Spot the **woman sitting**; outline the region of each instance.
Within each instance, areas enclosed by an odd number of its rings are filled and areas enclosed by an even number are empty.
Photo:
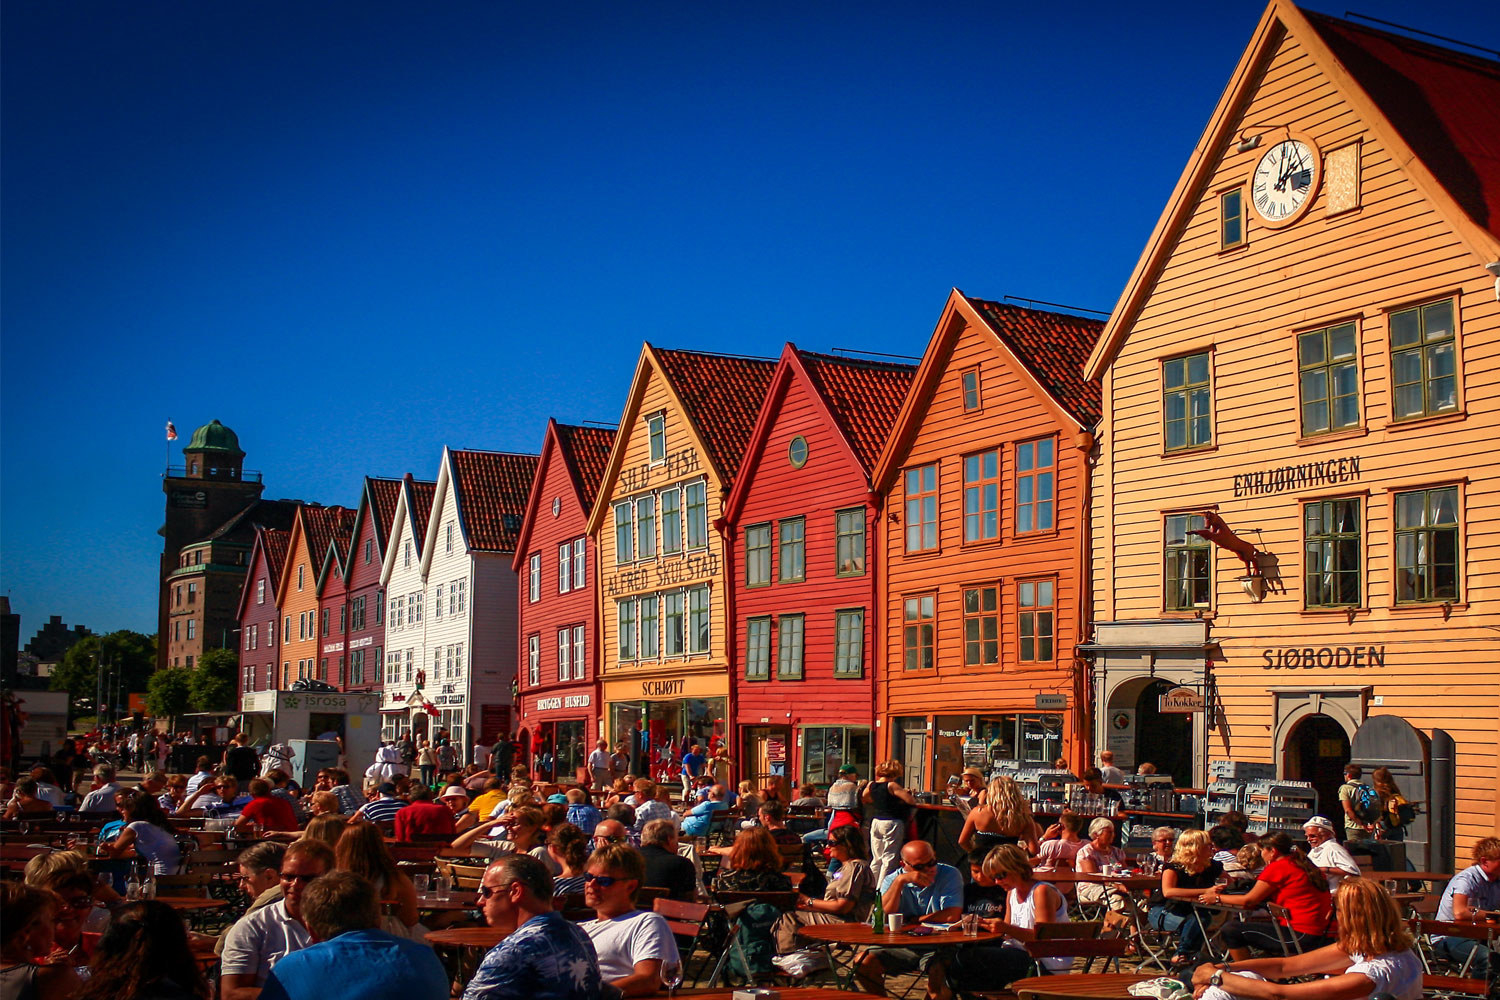
[[[1083,817],[1069,809],[1061,814],[1057,823],[1048,828],[1034,863],[1039,869],[1049,869],[1070,870],[1074,869],[1077,854],[1087,842],[1081,835]]]
[[[591,848],[589,835],[572,824],[564,823],[552,830],[548,837],[546,846],[548,855],[560,868],[560,874],[554,877],[553,895],[558,896],[584,892],[585,868]]]
[[[1199,900],[1205,890],[1214,886],[1223,876],[1223,866],[1213,858],[1214,846],[1203,830],[1187,830],[1178,837],[1173,855],[1161,873],[1160,900],[1154,900],[1149,915],[1150,924],[1160,930],[1177,933],[1177,954],[1173,961],[1175,968],[1190,965],[1205,943],[1202,924],[1195,914],[1193,903]]]
[[[317,840],[323,842],[332,849],[336,847],[343,833],[349,824],[349,820],[344,816],[337,813],[325,813],[312,818],[297,839],[304,840]]]
[[[790,921],[783,925],[781,943],[783,952],[794,949],[796,926],[863,921],[875,894],[875,886],[864,839],[857,826],[842,826],[828,833],[827,855],[839,864],[837,869],[830,872],[822,898],[813,898],[799,892],[796,903],[795,926]]]
[[[386,919],[385,931],[408,937],[411,929],[416,926],[419,918],[416,891],[410,878],[402,872],[387,848],[380,828],[373,823],[357,821],[346,826],[334,850],[337,869],[360,875],[374,884],[382,901],[396,903],[396,914]]]
[[[1220,903],[1251,908],[1270,902],[1280,905],[1288,911],[1289,925],[1282,928],[1282,934],[1296,939],[1303,953],[1323,948],[1334,940],[1335,928],[1332,903],[1325,875],[1294,847],[1290,837],[1283,831],[1259,839],[1257,846],[1266,865],[1250,890],[1243,894],[1225,894],[1216,888],[1205,891],[1199,899],[1206,904]],[[1249,959],[1251,947],[1284,955],[1285,949],[1274,925],[1268,921],[1232,921],[1222,930],[1221,938],[1234,962]]]
[[[1017,783],[1011,778],[999,776],[989,782],[983,802],[970,810],[959,838],[959,846],[967,852],[986,851],[1001,845],[1023,845],[1029,857],[1036,855],[1043,831],[1033,818],[1028,800]]]
[[[154,874],[175,874],[181,863],[181,851],[167,817],[154,796],[142,791],[127,789],[116,794],[115,801],[125,825],[115,839],[102,845],[102,850],[111,857],[121,857],[132,853],[150,862]]]
[[[203,1000],[211,995],[196,956],[192,953],[182,917],[169,904],[152,900],[131,903],[119,910],[97,945],[90,977],[78,1000]]]
[[[1150,851],[1143,856],[1144,868],[1148,874],[1154,874],[1163,870],[1173,859],[1178,833],[1173,827],[1161,826],[1153,830]]]
[[[532,806],[511,807],[504,816],[480,822],[473,828],[465,832],[452,842],[452,848],[471,850],[475,855],[496,859],[512,853],[537,853],[536,848],[545,848],[545,838],[543,832],[543,816],[540,810]],[[503,836],[482,837],[497,829]]]
[[[782,871],[782,859],[775,841],[769,831],[759,826],[740,831],[726,861],[715,875],[713,892],[791,892],[791,881]],[[771,960],[777,952],[772,930],[783,914],[779,907],[757,902],[750,905],[739,918],[739,945],[750,967],[747,973],[753,978],[775,975],[776,970]],[[738,953],[730,963],[738,968]]]
[[[1114,845],[1115,826],[1113,821],[1105,817],[1097,817],[1088,826],[1090,839],[1076,854],[1075,869],[1080,873],[1101,874],[1108,865],[1123,865],[1126,859],[1123,851]],[[1129,895],[1104,884],[1093,882],[1082,882],[1077,885],[1078,900],[1083,904],[1099,905],[1107,902],[1111,910],[1123,910],[1129,903]]]
[[[56,894],[22,884],[7,882],[0,886],[0,995],[31,1000],[64,1000],[76,994],[80,982],[71,965],[65,963],[40,965],[36,959],[49,957],[55,948],[54,916],[60,903]]]
[[[1296,955],[1200,966],[1194,974],[1195,995],[1203,1000],[1366,1000],[1377,994],[1387,994],[1399,1000],[1419,1000],[1423,993],[1422,965],[1414,950],[1414,942],[1388,892],[1378,883],[1356,878],[1343,881],[1334,895],[1340,917],[1336,942]],[[1312,981],[1286,984],[1270,981],[1309,976],[1328,976]]]
[[[52,819],[56,814],[51,803],[38,797],[38,786],[36,781],[28,777],[14,783],[14,797],[7,802],[2,818],[6,820],[25,820],[30,821]]]

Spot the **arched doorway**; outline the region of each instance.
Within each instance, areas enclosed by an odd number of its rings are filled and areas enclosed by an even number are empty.
[[[1350,758],[1350,742],[1348,734],[1341,723],[1329,715],[1319,713],[1307,715],[1297,722],[1286,738],[1283,747],[1283,774],[1287,779],[1309,781],[1318,794],[1320,811],[1341,831],[1343,823],[1343,811],[1338,799],[1338,790],[1343,782],[1343,768]]]
[[[1155,765],[1159,774],[1172,776],[1179,787],[1188,787],[1193,779],[1193,722],[1195,715],[1187,713],[1164,713],[1159,710],[1159,697],[1177,686],[1165,680],[1155,679],[1143,687],[1136,699],[1136,764],[1149,762]]]

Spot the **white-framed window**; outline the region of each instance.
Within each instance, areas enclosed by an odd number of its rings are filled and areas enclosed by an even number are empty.
[[[573,540],[572,547],[572,556],[573,564],[572,571],[573,585],[574,589],[581,589],[587,584],[586,563],[586,537]]]
[[[442,679],[443,659],[443,648],[439,646],[433,649],[433,658],[430,677],[430,681],[435,684]]]
[[[689,653],[709,653],[711,641],[711,606],[710,591],[707,586],[698,586],[688,590],[689,614],[689,630],[688,639]]]
[[[679,590],[665,593],[662,597],[665,638],[663,644],[665,656],[682,656],[686,650],[686,624],[685,605],[683,592]]]
[[[304,588],[305,572],[305,566],[299,564],[297,571],[297,590],[301,592]],[[193,585],[189,584],[189,590],[190,594],[192,593]]]
[[[450,644],[445,647],[446,659],[446,677],[450,679],[456,676],[454,661],[454,655],[455,651],[454,646]]]
[[[421,590],[412,595],[410,599],[413,606],[412,623],[420,623],[423,619],[424,594]]]
[[[559,546],[558,555],[558,593],[566,593],[572,589],[571,578],[571,570],[572,560],[570,543],[565,542]]]
[[[777,678],[785,680],[800,680],[803,676],[803,663],[805,620],[802,614],[782,614],[778,622],[778,665]]]
[[[412,562],[413,548],[410,541],[405,541],[403,551],[403,567],[409,568]]]
[[[283,638],[284,642],[291,642],[291,619],[289,615],[284,617],[284,634]]]
[[[276,641],[277,628],[273,619],[272,621],[267,623],[266,633],[267,645],[268,648],[274,648]]]
[[[649,415],[646,419],[648,433],[649,451],[649,462],[654,465],[665,461],[667,453],[667,447],[665,433],[665,413],[659,412]]]
[[[527,659],[528,667],[527,672],[528,684],[534,687],[540,684],[539,672],[540,668],[540,639],[539,635],[534,634],[527,637]]]
[[[466,592],[467,580],[466,578],[457,580],[454,585],[456,592],[456,614],[463,614],[466,609]]]
[[[384,683],[385,673],[385,663],[382,647],[374,647],[369,656],[369,662],[373,668],[373,683]]]
[[[265,601],[266,582],[266,578],[262,578],[257,581],[257,604],[263,605]]]
[[[557,631],[558,667],[557,677],[560,682],[570,679],[572,657],[571,648],[571,640],[572,632],[570,628],[562,628]]]
[[[376,595],[375,606],[375,624],[378,625],[382,624],[385,618],[385,612],[386,600],[384,590],[378,590]]]
[[[400,630],[404,627],[405,611],[405,602],[403,598],[398,597],[391,600],[391,611],[390,628],[393,630]]]
[[[360,685],[365,682],[364,673],[365,650],[359,649],[351,652],[349,656],[349,685]]]
[[[641,659],[654,659],[659,656],[660,646],[659,598],[653,594],[639,597],[639,654]]]
[[[192,641],[196,636],[196,618],[189,618],[187,621],[187,639]]]
[[[747,680],[769,680],[771,628],[771,619],[767,617],[752,617],[747,620],[746,643],[745,676]]]
[[[671,487],[660,492],[661,544],[662,552],[670,554],[682,552],[682,533],[681,488]]]
[[[413,680],[414,672],[414,650],[409,648],[405,652],[405,680],[410,683]]]
[[[708,546],[708,525],[706,495],[706,483],[702,481],[687,484],[685,488],[686,504],[686,545],[689,550]]]
[[[454,549],[454,524],[450,522],[446,525],[445,534],[445,552],[452,553]]]
[[[373,552],[373,539],[366,539],[364,545],[364,562],[367,566],[372,562]],[[361,678],[362,676],[362,667],[361,669]]]
[[[636,553],[638,559],[655,558],[657,541],[656,532],[656,498],[654,494],[641,497],[635,501],[636,531],[637,538]]]
[[[586,650],[586,639],[585,626],[579,625],[573,627],[572,645],[573,653],[573,680],[583,680],[585,676]]]
[[[834,672],[835,678],[858,678],[863,676],[864,628],[864,608],[836,611],[836,642]]]
[[[444,585],[440,583],[435,585],[435,599],[433,605],[433,616],[435,620],[441,620],[443,617],[445,600]]]

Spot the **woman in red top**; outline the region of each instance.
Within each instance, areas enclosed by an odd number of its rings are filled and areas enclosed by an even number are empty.
[[[254,778],[249,783],[251,801],[245,804],[234,824],[235,829],[242,834],[251,833],[256,823],[265,832],[295,832],[299,829],[294,809],[288,801],[273,795],[271,783],[263,778]]]
[[[1332,944],[1337,933],[1326,878],[1294,845],[1287,833],[1279,832],[1260,839],[1258,843],[1265,866],[1250,891],[1243,894],[1222,894],[1218,889],[1209,889],[1199,898],[1206,904],[1222,903],[1251,909],[1264,903],[1273,903],[1287,909],[1289,924],[1282,927],[1282,936],[1297,939],[1303,953]],[[1278,954],[1287,953],[1270,921],[1231,921],[1220,935],[1233,961],[1248,960],[1251,948]]]

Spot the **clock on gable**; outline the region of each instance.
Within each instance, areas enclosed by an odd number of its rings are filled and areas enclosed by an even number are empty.
[[[1251,177],[1250,200],[1260,218],[1268,225],[1274,227],[1286,226],[1299,219],[1309,206],[1321,180],[1321,157],[1315,145],[1309,140],[1299,137],[1289,137],[1271,145],[1256,163]]]

